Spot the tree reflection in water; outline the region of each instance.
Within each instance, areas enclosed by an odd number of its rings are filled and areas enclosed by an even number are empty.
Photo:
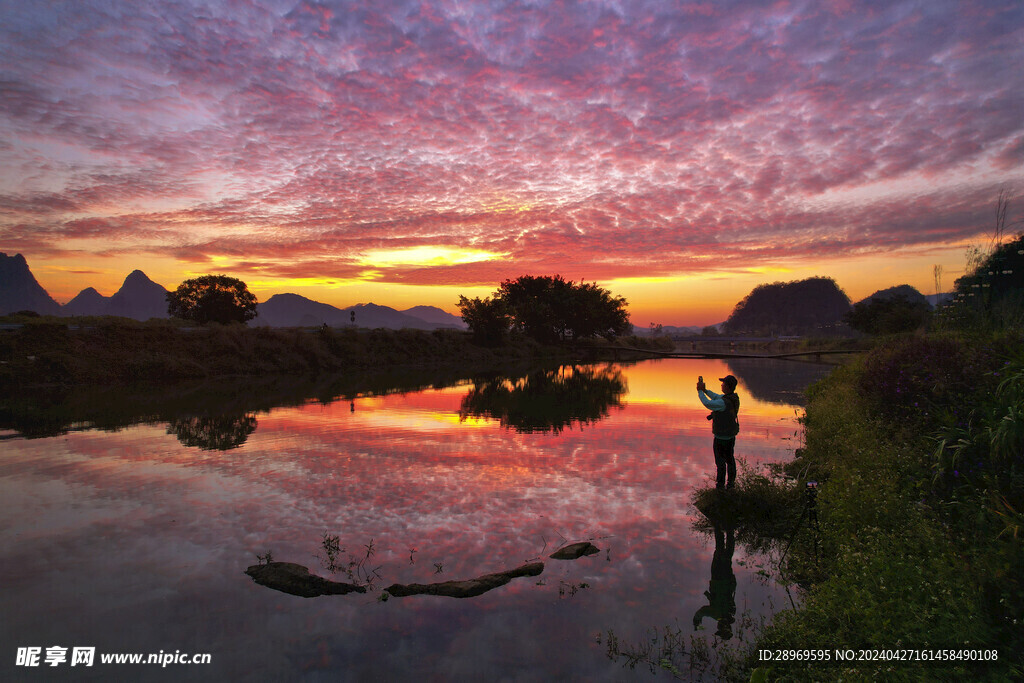
[[[627,388],[626,382],[619,367],[610,365],[603,367],[563,366],[556,370],[542,370],[517,378],[501,376],[475,380],[471,391],[462,399],[459,414],[462,421],[470,417],[486,417],[498,419],[502,426],[526,433],[539,432],[558,433],[576,423],[582,425],[595,422],[607,416],[611,408],[622,408],[621,399]]]
[[[240,414],[242,415],[208,416],[194,416],[175,418],[168,423],[167,433],[175,435],[181,444],[187,447],[196,447],[202,450],[228,450],[240,447],[255,430],[257,426],[257,420],[255,414]]]

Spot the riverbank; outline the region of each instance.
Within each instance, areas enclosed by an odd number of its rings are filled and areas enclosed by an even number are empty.
[[[0,386],[101,385],[280,375],[303,376],[444,365],[485,367],[519,361],[558,360],[566,361],[627,360],[647,356],[621,347],[663,348],[670,340],[630,338],[619,343],[591,342],[586,345],[543,346],[523,337],[497,347],[476,346],[467,332],[444,329],[432,331],[341,328],[295,329],[213,325],[189,328],[172,321],[138,322],[114,318],[72,319],[42,318],[22,321],[20,327],[0,331]]]
[[[1007,680],[1023,676],[1024,612],[1024,531],[1024,419],[1024,356],[1019,332],[1015,337],[918,336],[890,340],[811,388],[805,421],[807,443],[785,469],[802,490],[808,481],[817,481],[817,531],[808,526],[798,534],[781,567],[782,579],[807,588],[800,609],[778,613],[749,651],[746,669],[756,680],[923,680],[954,677],[976,680]],[[840,654],[852,651],[855,661],[836,662]],[[882,659],[867,662],[856,658],[877,653]],[[771,663],[760,656],[761,650],[773,654]],[[922,660],[934,657],[949,658],[941,662]]]

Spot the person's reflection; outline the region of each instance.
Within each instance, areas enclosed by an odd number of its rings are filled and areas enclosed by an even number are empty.
[[[715,546],[711,567],[711,577],[709,590],[704,593],[710,603],[702,607],[694,614],[693,621],[695,630],[699,629],[704,618],[710,616],[717,620],[718,628],[715,634],[725,641],[732,637],[732,625],[735,619],[735,594],[737,581],[731,565],[734,551],[734,525],[728,519],[716,519],[714,520]]]

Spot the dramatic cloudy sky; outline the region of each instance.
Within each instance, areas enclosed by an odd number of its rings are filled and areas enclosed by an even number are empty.
[[[990,229],[996,194],[1024,190],[1024,4],[1018,0],[961,2],[755,1],[678,2],[631,0],[488,2],[450,0],[339,2],[228,0],[221,2],[82,0],[44,2],[0,1],[0,251],[24,254],[42,285],[63,302],[90,284],[109,296],[134,267],[171,289],[186,277],[217,271],[245,279],[261,299],[288,290],[341,306],[368,301],[399,307],[428,302],[453,311],[459,293],[486,295],[502,279],[529,273],[595,280],[629,299],[634,323],[712,323],[724,319],[738,298],[761,282],[829,274],[855,299],[904,281],[933,292],[933,264],[945,267],[945,290],[962,267],[964,247]]]

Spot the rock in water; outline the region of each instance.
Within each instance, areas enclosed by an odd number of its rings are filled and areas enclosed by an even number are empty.
[[[303,597],[315,597],[323,595],[343,595],[351,592],[366,593],[365,587],[341,582],[334,582],[315,575],[310,575],[308,567],[288,562],[269,562],[271,563],[249,566],[245,572],[258,584],[283,592]]]
[[[568,545],[558,550],[550,556],[552,559],[565,560],[574,560],[584,556],[588,556],[600,552],[598,548],[589,542],[580,542]]]
[[[429,584],[394,584],[386,589],[387,593],[394,597],[403,597],[422,594],[461,598],[474,597],[508,583],[511,579],[522,576],[536,576],[543,572],[544,565],[540,562],[530,563],[509,571],[485,575],[474,579],[463,581],[452,581]]]

